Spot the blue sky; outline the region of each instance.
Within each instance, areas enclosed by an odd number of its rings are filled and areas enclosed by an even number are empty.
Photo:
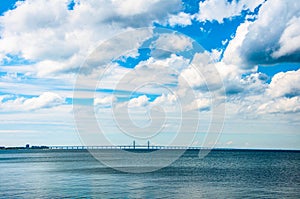
[[[106,1],[61,0],[45,1],[35,0],[15,1],[7,0],[0,3],[0,146],[22,146],[28,143],[32,145],[64,145],[103,144],[100,138],[88,132],[81,132],[84,125],[88,131],[94,118],[102,132],[111,144],[128,144],[134,140],[143,145],[149,140],[154,144],[168,144],[182,134],[185,139],[178,143],[199,146],[206,145],[225,148],[277,148],[300,149],[300,112],[300,3],[293,1],[271,0],[242,0],[236,1],[216,0],[194,1],[181,0],[159,1],[110,0]],[[211,132],[214,126],[219,132]],[[198,123],[196,130],[191,127]],[[179,128],[185,125],[190,128]],[[185,118],[189,114],[194,117]],[[128,119],[124,112],[129,113]]]

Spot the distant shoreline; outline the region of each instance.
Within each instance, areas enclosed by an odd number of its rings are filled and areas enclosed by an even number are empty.
[[[87,148],[82,146],[74,147],[75,146],[71,147],[66,146],[58,148],[55,148],[47,146],[41,146],[21,147],[5,147],[1,146],[0,149],[1,150],[40,150],[59,151],[61,150],[66,151],[87,150],[116,150],[137,151],[146,151],[167,150],[181,150],[194,151],[201,150],[222,151],[260,151],[281,152],[300,152],[300,149],[254,149],[234,148],[215,148],[211,149],[198,147],[197,149],[196,147],[190,148],[175,148],[177,147],[171,148],[161,148],[163,147],[157,148],[153,147],[149,148],[125,148],[127,147],[122,148],[116,147],[112,148],[108,147],[104,148]]]
[[[50,149],[50,147],[46,146],[38,146],[24,147],[6,147],[0,146],[0,150],[24,150],[39,149]]]

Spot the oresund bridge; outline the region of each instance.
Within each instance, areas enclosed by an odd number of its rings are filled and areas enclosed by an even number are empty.
[[[132,150],[161,150],[165,149],[167,150],[174,149],[187,150],[191,150],[210,149],[208,148],[200,147],[196,147],[178,146],[156,146],[138,145],[134,146],[130,145],[120,145],[116,146],[48,146],[48,149],[57,150],[105,150],[109,149],[113,150],[113,149]]]
[[[72,150],[81,150],[79,149],[86,150],[91,150],[110,149],[117,149],[132,150],[136,149],[137,150],[154,150],[171,149],[190,150],[211,149],[209,148],[193,146],[170,146],[154,145],[150,145],[150,142],[148,141],[147,145],[136,145],[135,141],[134,140],[132,145],[119,145],[99,146],[48,146],[49,149],[54,149],[52,150],[58,149],[63,150],[61,149]]]
[[[1,147],[0,145],[0,149],[4,150],[7,149],[41,149],[60,150],[110,150],[115,150],[119,149],[124,150],[169,150],[176,150],[174,149],[181,150],[209,150],[213,149],[208,147],[190,146],[176,146],[170,145],[172,146],[154,145],[150,145],[150,143],[148,140],[147,145],[137,145],[135,141],[130,145],[111,145],[105,146],[101,145],[97,146],[80,146],[76,145],[72,146],[63,145],[59,146],[58,145],[52,146],[31,146],[27,143],[25,147]]]

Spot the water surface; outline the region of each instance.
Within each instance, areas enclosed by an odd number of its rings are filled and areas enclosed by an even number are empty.
[[[241,151],[221,150],[213,151],[203,159],[199,159],[197,150],[188,151],[179,159],[169,166],[154,172],[138,174],[121,172],[105,166],[95,159],[85,150],[0,150],[0,198],[78,198],[82,197],[93,198],[246,198],[300,198],[300,152],[290,151]],[[115,150],[105,150],[105,157],[113,159],[120,158]],[[172,154],[172,149],[167,152]]]

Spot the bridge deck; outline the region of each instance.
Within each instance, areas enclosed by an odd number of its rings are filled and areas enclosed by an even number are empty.
[[[147,149],[151,150],[166,149],[179,149],[186,150],[190,149],[197,150],[204,149],[208,149],[210,148],[198,147],[179,146],[159,146],[135,145],[137,146],[129,145],[121,145],[119,146],[49,146],[49,149],[59,149],[78,150],[90,150],[109,149]]]

